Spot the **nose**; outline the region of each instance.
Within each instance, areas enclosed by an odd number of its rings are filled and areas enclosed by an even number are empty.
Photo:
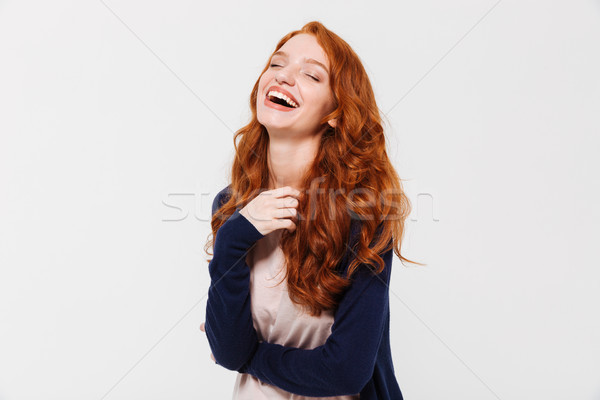
[[[293,74],[288,65],[284,67],[280,68],[277,72],[275,76],[276,81],[280,84],[284,82],[291,86],[293,86],[294,82],[294,79]]]

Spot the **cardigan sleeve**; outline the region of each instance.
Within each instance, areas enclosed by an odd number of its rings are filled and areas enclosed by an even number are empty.
[[[250,306],[249,279],[250,273],[245,258],[248,251],[258,239],[264,237],[237,209],[219,229],[215,237],[213,249],[213,257],[209,263],[209,272],[211,280],[206,307],[205,330],[209,345],[217,363],[230,370],[239,370],[249,359],[258,346],[258,336],[254,328]],[[212,203],[213,215],[220,205],[220,192]]]
[[[380,343],[389,313],[389,286],[393,254],[393,248],[382,254],[385,265],[384,271],[377,275],[362,264],[352,277],[353,282],[342,298],[335,313],[330,335],[324,344],[313,349],[301,349],[261,341],[251,359],[238,371],[251,374],[261,380],[293,393],[306,396],[332,396],[347,395],[359,393],[372,377]]]

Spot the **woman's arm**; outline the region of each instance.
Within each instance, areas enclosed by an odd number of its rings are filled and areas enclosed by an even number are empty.
[[[250,306],[249,283],[249,267],[246,263],[245,258],[248,251],[256,241],[264,236],[242,215],[236,210],[220,228],[215,235],[213,257],[209,264],[209,273],[211,278],[206,309],[205,330],[210,348],[217,363],[230,370],[238,370],[248,361],[258,345],[258,337],[254,328]],[[213,216],[220,205],[222,190],[214,199],[212,207]]]
[[[259,379],[290,392],[306,396],[330,396],[356,394],[363,388],[372,377],[379,346],[389,313],[389,286],[393,253],[393,248],[382,255],[386,267],[378,276],[362,264],[352,277],[353,283],[345,294],[336,311],[330,335],[325,344],[313,349],[302,349],[264,342],[260,342],[252,358],[238,371],[252,374]]]

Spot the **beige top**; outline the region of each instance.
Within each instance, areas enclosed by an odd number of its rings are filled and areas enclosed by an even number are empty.
[[[259,240],[246,256],[246,261],[250,269],[250,284],[251,310],[253,318],[253,324],[257,332],[259,340],[282,345],[306,349],[312,349],[325,343],[331,332],[331,326],[334,320],[332,311],[323,311],[319,317],[311,316],[290,300],[286,281],[280,282],[285,275],[284,266],[284,255],[279,244],[283,230],[279,229],[268,234]],[[359,394],[352,395],[325,397],[307,397],[291,393],[275,386],[261,381],[252,375],[245,373],[238,373],[234,389],[233,400],[313,400],[317,399],[340,400],[359,400]]]

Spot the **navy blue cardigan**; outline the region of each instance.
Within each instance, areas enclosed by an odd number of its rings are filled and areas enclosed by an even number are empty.
[[[205,329],[210,348],[218,364],[228,369],[250,374],[262,381],[299,395],[318,397],[346,395],[360,393],[361,400],[403,400],[395,375],[391,354],[389,331],[389,286],[393,254],[393,248],[381,255],[385,263],[385,269],[377,276],[367,267],[361,266],[352,276],[353,282],[344,294],[335,312],[331,333],[324,344],[313,349],[301,349],[258,340],[251,313],[249,284],[250,270],[245,260],[246,254],[263,235],[237,209],[218,230],[213,244],[213,257],[209,264],[210,284],[206,308]],[[212,202],[213,215],[229,197],[229,185],[219,192]],[[341,263],[345,275],[353,254],[349,249]],[[352,220],[350,244],[357,233],[357,220]]]

